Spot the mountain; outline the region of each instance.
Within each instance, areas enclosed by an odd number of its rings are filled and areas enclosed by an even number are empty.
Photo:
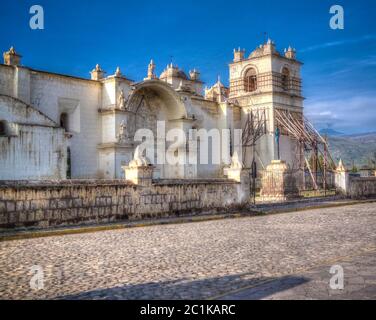
[[[334,161],[338,162],[340,158],[341,158],[347,167],[351,169],[353,162],[359,168],[363,166],[370,166],[371,161],[376,161],[376,132],[372,133],[359,134],[336,136],[328,135],[329,148]]]
[[[341,136],[345,134],[343,133],[330,128],[328,128],[320,130],[320,135],[335,136]]]

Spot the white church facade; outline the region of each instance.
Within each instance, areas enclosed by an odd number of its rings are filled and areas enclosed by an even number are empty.
[[[138,143],[133,140],[138,129],[150,129],[156,136],[158,122],[164,122],[166,131],[177,128],[185,131],[188,141],[195,138],[188,134],[193,129],[217,129],[242,130],[251,115],[265,121],[265,131],[254,148],[244,145],[243,160],[245,166],[250,167],[253,158],[257,164],[257,170],[261,170],[279,156],[293,168],[300,168],[299,143],[282,130],[278,149],[275,137],[277,125],[275,119],[276,110],[287,110],[302,120],[303,104],[301,89],[300,63],[295,56],[295,50],[290,48],[282,54],[277,51],[273,42],[269,40],[246,57],[244,50],[234,50],[234,60],[229,66],[229,89],[219,81],[212,87],[204,90],[199,71],[193,70],[187,74],[171,63],[159,77],[155,74],[155,66],[153,61],[149,64],[147,76],[141,82],[130,81],[118,68],[113,75],[107,76],[98,64],[91,72],[91,79],[87,79],[32,69],[21,64],[21,56],[12,48],[4,54],[4,64],[0,64],[0,180],[89,179],[120,179],[124,177],[123,167],[132,160]],[[155,178],[174,179],[216,178],[223,176],[223,170],[229,163],[201,164],[199,160],[197,164],[156,164]],[[187,152],[186,144],[178,146],[181,152]],[[225,148],[234,149],[232,139]],[[156,144],[168,145],[156,138]],[[198,145],[196,155],[199,159],[200,150]]]

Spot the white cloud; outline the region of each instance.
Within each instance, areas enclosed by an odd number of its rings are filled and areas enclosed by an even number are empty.
[[[331,116],[334,114],[330,111],[323,111],[325,112],[321,112],[320,111],[319,116]]]
[[[302,53],[316,50],[323,49],[330,47],[339,46],[349,44],[357,43],[370,40],[374,40],[376,39],[376,35],[366,35],[358,38],[342,40],[338,41],[329,42],[313,45],[309,47],[301,49],[298,51]]]
[[[366,95],[362,96],[355,96],[351,98],[335,98],[329,97],[314,101],[307,101],[305,105],[305,113],[308,119],[319,129],[330,127],[346,133],[361,132],[367,132],[376,131],[376,96],[370,95]]]

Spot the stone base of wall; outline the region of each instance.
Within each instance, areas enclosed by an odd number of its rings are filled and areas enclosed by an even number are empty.
[[[37,227],[44,228],[59,226],[104,223],[125,220],[134,220],[205,213],[229,212],[242,209],[245,204],[243,198],[239,196],[242,192],[240,183],[229,180],[215,179],[217,180],[180,180],[158,181],[147,187],[134,185],[123,180],[77,181],[52,181],[46,182],[18,181],[0,181],[0,229]]]

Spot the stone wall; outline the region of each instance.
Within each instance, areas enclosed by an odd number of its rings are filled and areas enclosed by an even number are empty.
[[[67,152],[65,134],[64,130],[56,123],[31,106],[26,104],[18,99],[0,94],[0,122],[5,129],[5,134],[0,132],[0,180],[47,179],[66,179]]]
[[[188,214],[224,212],[228,211],[239,210],[245,203],[242,193],[242,184],[234,181],[222,179],[208,180],[182,180],[156,181],[149,186],[139,186],[123,180],[79,180],[53,182],[29,181],[0,181],[0,229],[31,227],[44,228],[58,226],[104,223],[125,220],[133,220],[183,215]]]
[[[357,199],[376,197],[376,177],[361,177],[357,175],[352,174],[344,168],[341,160],[340,163],[335,173],[335,183],[337,191],[341,194],[345,196]]]
[[[0,179],[12,179],[16,180],[29,179],[61,179],[66,177],[66,150],[63,130],[58,128],[28,125],[17,125],[17,136],[7,137],[0,136]]]
[[[376,177],[350,177],[349,182],[348,191],[348,195],[352,198],[361,198],[376,197]]]
[[[13,95],[15,90],[14,89],[14,83],[15,85],[14,76],[14,72],[15,68],[14,67],[0,64],[0,94],[9,95]]]

